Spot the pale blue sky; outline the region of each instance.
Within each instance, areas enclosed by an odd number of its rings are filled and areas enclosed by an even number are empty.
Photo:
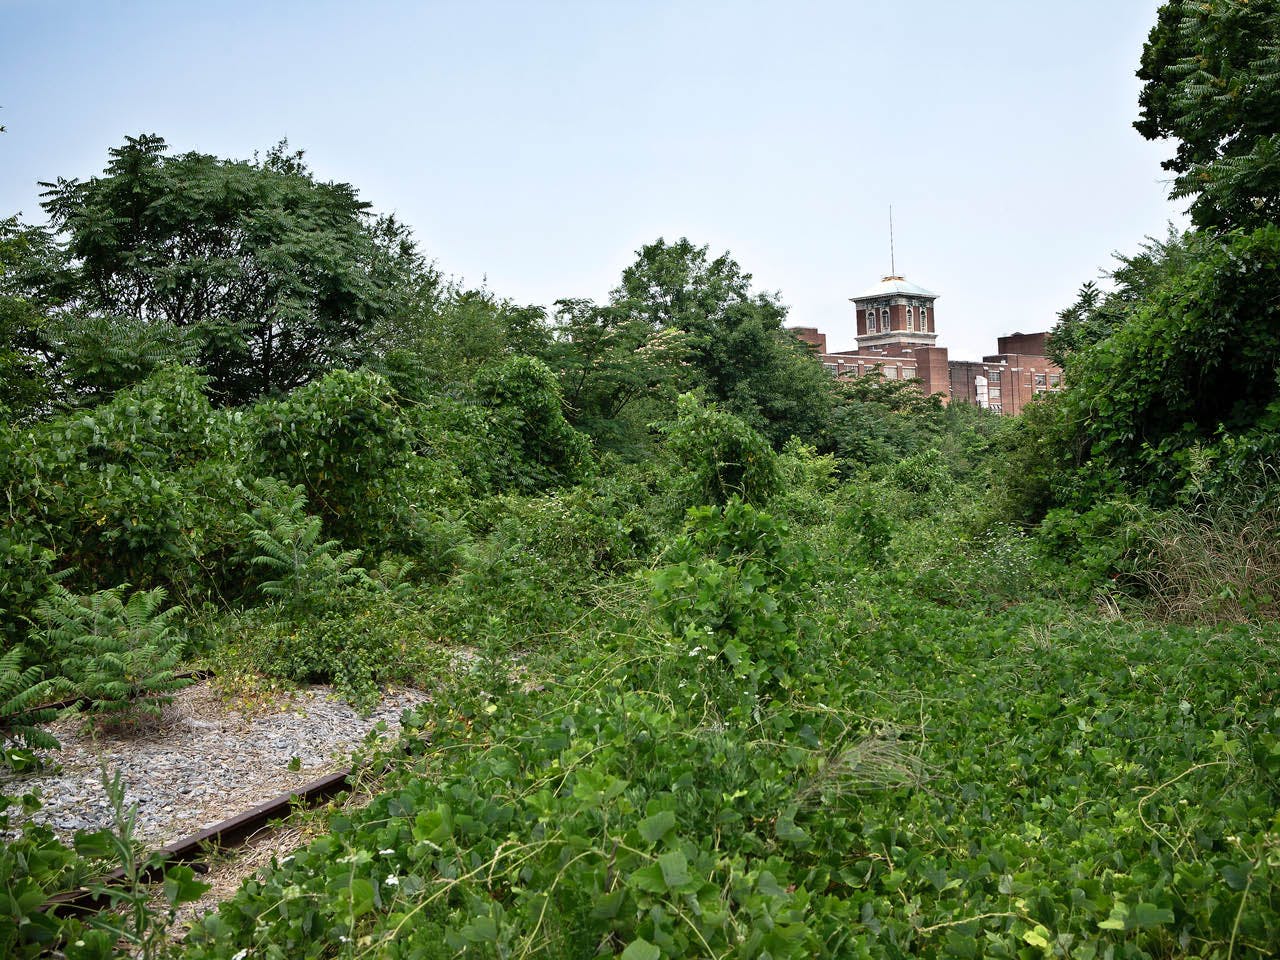
[[[1157,0],[1074,0],[1068,3],[920,0],[741,2],[722,0],[365,3],[113,2],[0,2],[0,204],[0,213],[40,220],[36,180],[93,175],[125,135],[158,132],[174,147],[242,158],[287,136],[322,177],[350,181],[380,210],[397,212],[444,271],[521,302],[542,303],[569,296],[604,297],[640,245],[662,235],[728,248],[764,289],[778,290],[791,309],[790,324],[825,328],[833,348],[852,346],[852,296],[888,272],[887,209],[895,206],[898,272],[938,293],[939,341],[961,359],[993,351],[999,333],[1044,329],[1116,250],[1132,250],[1182,209],[1166,200],[1163,145],[1146,143],[1131,129],[1139,86],[1133,75]]]

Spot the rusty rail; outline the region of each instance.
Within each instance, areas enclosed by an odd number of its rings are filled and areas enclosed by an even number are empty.
[[[211,850],[243,843],[271,821],[288,815],[296,805],[316,806],[350,787],[351,768],[348,767],[277,796],[255,807],[160,848],[147,859],[137,878],[140,882],[151,883],[162,879],[165,868],[171,865],[199,860]],[[105,886],[119,886],[129,881],[122,868],[118,868],[98,878],[92,885],[54,895],[45,902],[43,909],[80,913],[98,911],[110,905],[110,897],[98,888]]]

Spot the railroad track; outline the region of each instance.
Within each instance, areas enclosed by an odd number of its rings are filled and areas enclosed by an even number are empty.
[[[197,862],[213,851],[237,846],[245,842],[271,821],[287,817],[297,806],[310,807],[317,806],[350,787],[352,769],[348,767],[277,796],[248,810],[160,848],[144,861],[147,865],[137,877],[138,881],[149,883],[161,881],[166,868],[175,864]],[[110,905],[110,898],[98,888],[105,886],[120,886],[130,881],[123,870],[119,868],[97,878],[94,884],[54,895],[45,902],[42,909],[78,913],[95,912]]]
[[[347,767],[282,793],[252,808],[157,849],[141,861],[146,864],[136,879],[144,884],[161,881],[167,867],[182,863],[198,863],[212,852],[236,847],[246,842],[272,821],[285,818],[298,808],[316,807],[351,787],[352,767]],[[53,895],[42,906],[45,911],[55,910],[66,913],[90,913],[109,907],[112,899],[101,888],[124,885],[130,879],[121,867],[95,878],[91,884]],[[79,696],[43,705],[39,709],[67,710],[88,705],[92,698]],[[199,681],[213,678],[213,670],[199,670],[178,674],[179,678]]]

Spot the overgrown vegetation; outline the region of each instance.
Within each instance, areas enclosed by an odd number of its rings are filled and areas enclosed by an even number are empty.
[[[402,742],[373,761],[386,780],[367,809],[334,815],[324,836],[262,871],[174,946],[147,905],[119,783],[109,784],[119,828],[63,845],[46,829],[0,822],[0,948],[12,956],[183,953],[198,960],[315,957],[818,957],[1231,958],[1272,955],[1280,936],[1280,673],[1274,668],[1280,576],[1276,438],[1280,413],[1273,121],[1275,2],[1167,3],[1143,56],[1142,133],[1177,138],[1175,190],[1193,200],[1196,229],[1149,243],[1063,311],[1052,342],[1068,387],[1007,420],[874,377],[839,383],[781,329],[786,308],[733,260],[683,239],[645,245],[605,304],[567,297],[550,314],[444,281],[398,223],[373,217],[350,185],[320,183],[283,146],[250,163],[170,153],[157,137],[128,139],[99,178],[51,184],[44,229],[6,220],[0,232],[0,488],[0,717],[5,763],[17,772],[55,756],[45,704],[63,693],[83,697],[89,722],[117,724],[173,695],[182,663],[198,657],[225,675],[326,683],[365,706],[391,681],[450,686],[406,720]],[[133,881],[114,894],[120,909],[87,921],[39,909],[52,893],[92,876],[105,861],[123,862]],[[199,893],[191,873],[172,872],[165,888],[172,904]]]

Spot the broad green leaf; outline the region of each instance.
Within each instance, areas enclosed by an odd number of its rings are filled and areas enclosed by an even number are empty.
[[[622,960],[660,960],[661,952],[658,947],[641,937],[635,940],[625,948],[620,956]]]
[[[664,810],[642,820],[638,828],[642,837],[650,843],[656,843],[676,826],[676,817],[674,812]]]

